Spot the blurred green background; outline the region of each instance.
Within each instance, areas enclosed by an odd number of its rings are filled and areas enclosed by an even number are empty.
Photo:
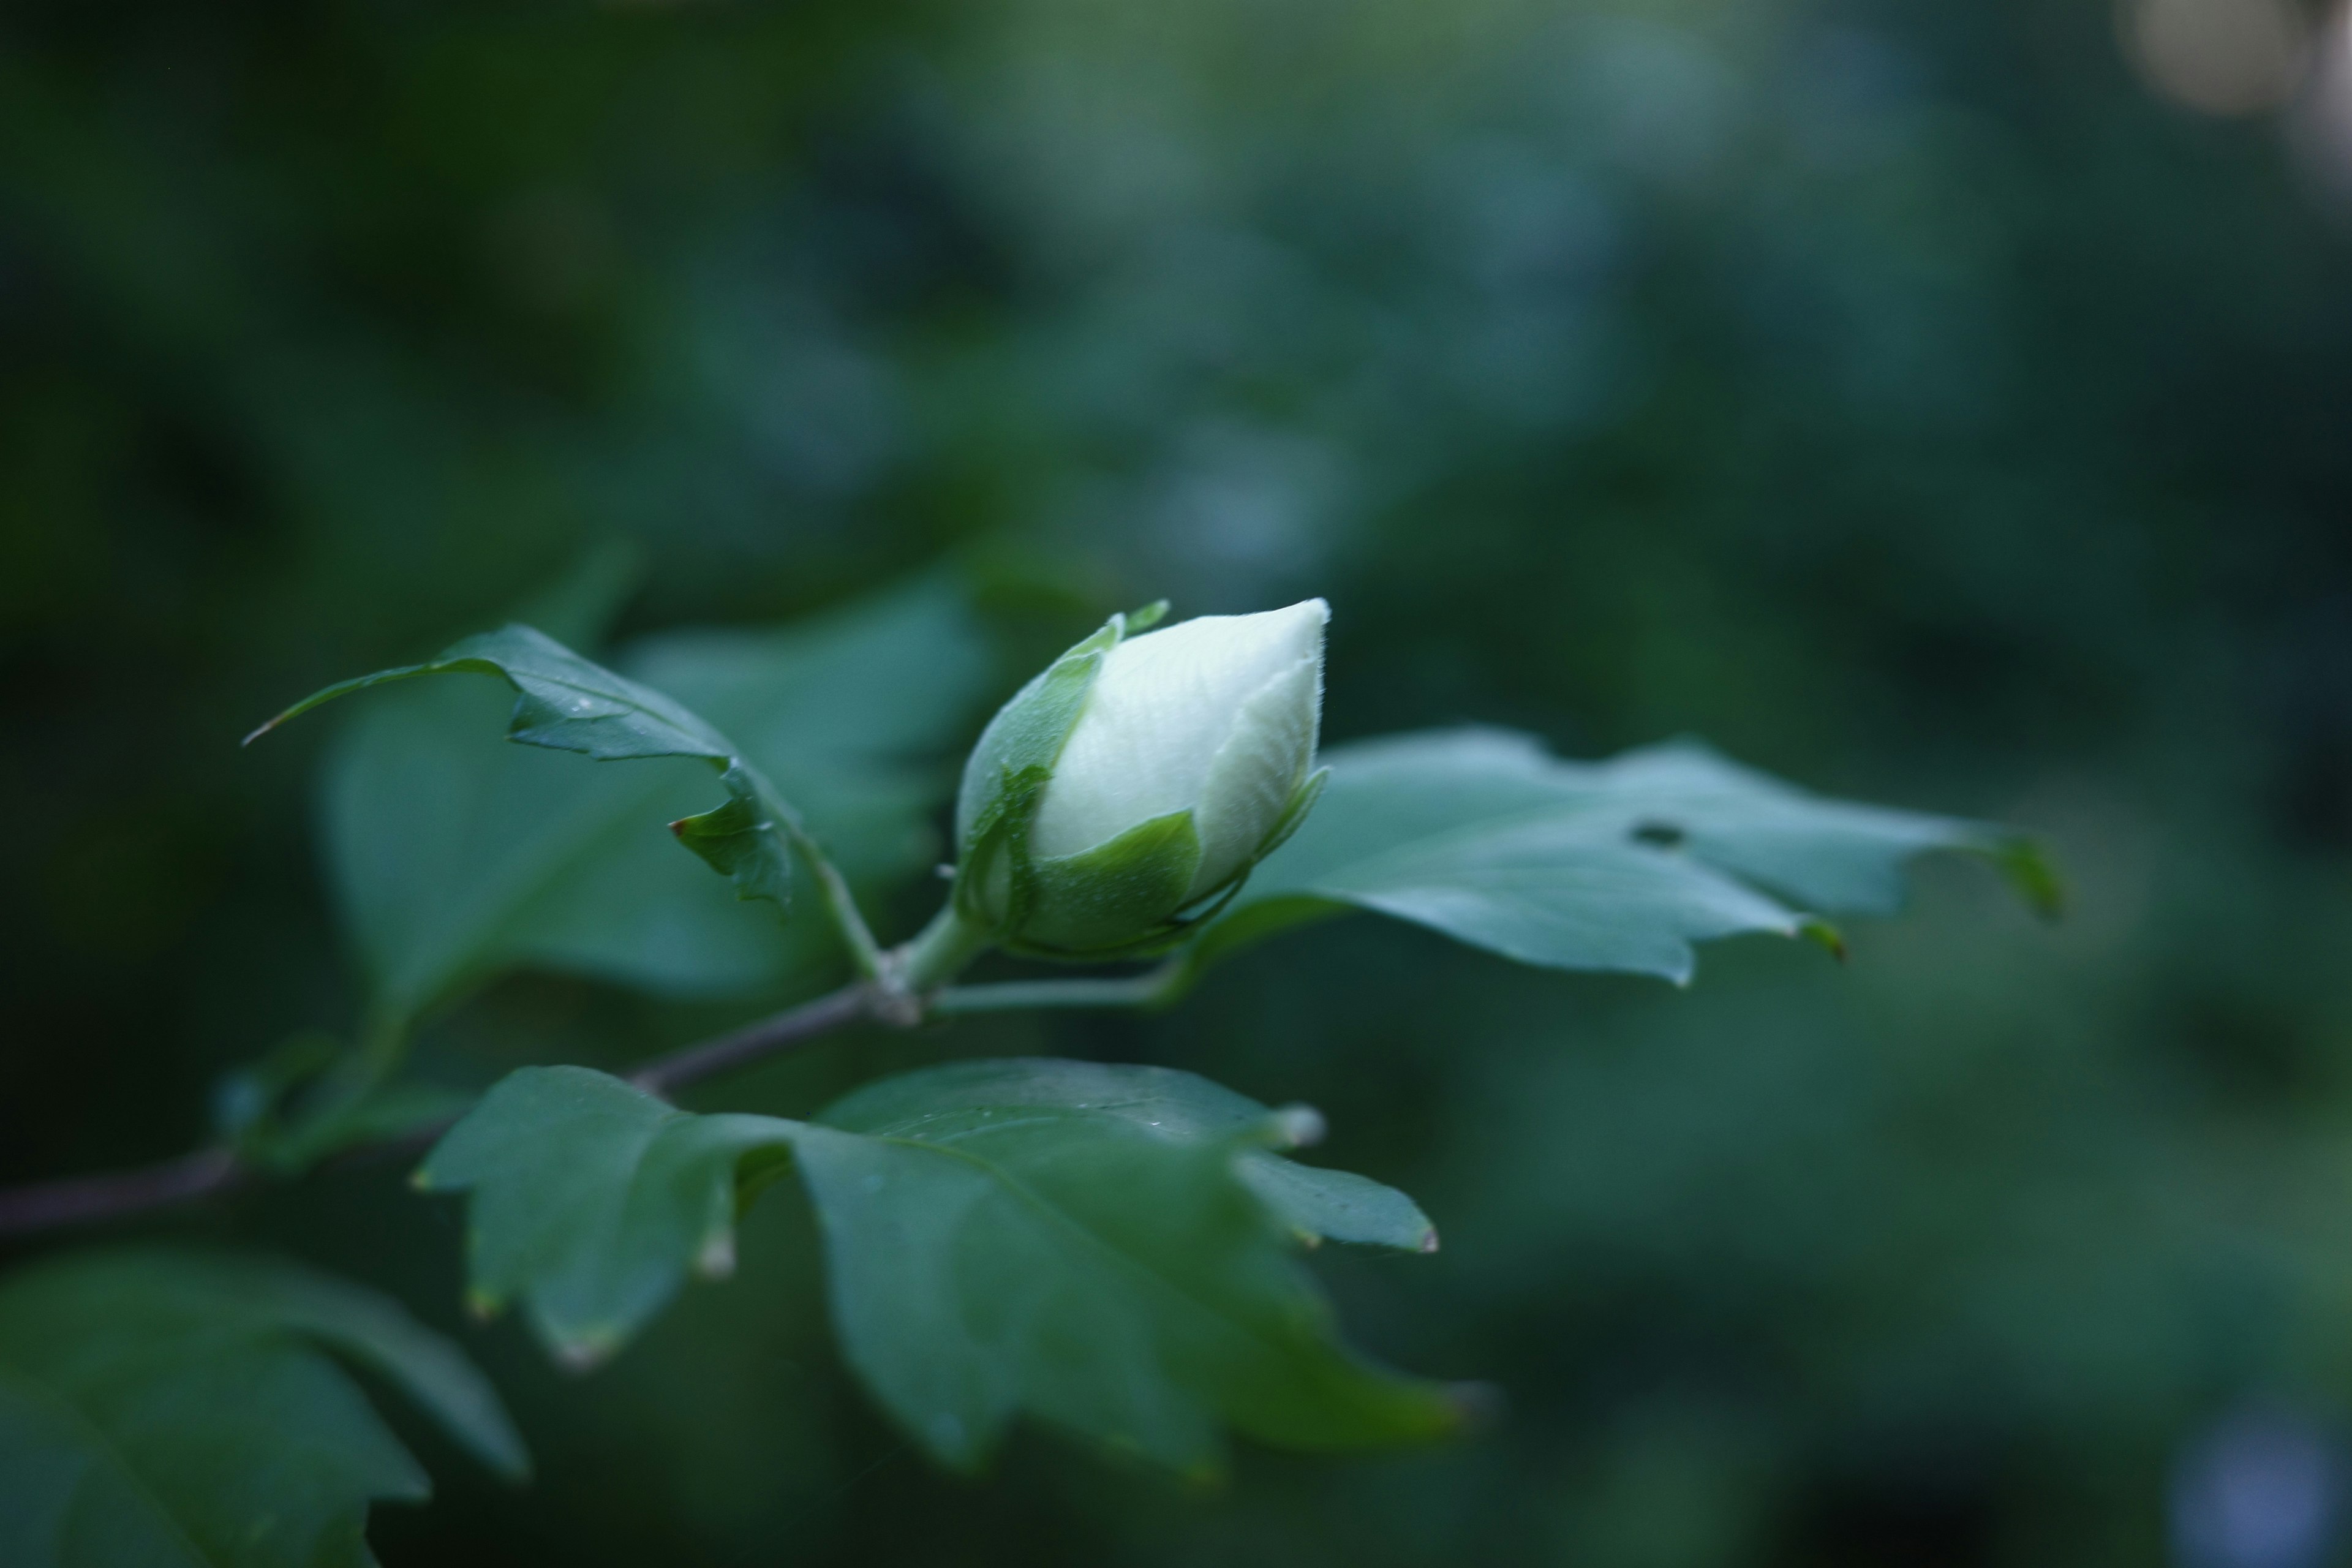
[[[0,728],[1,1180],[163,1157],[201,1141],[219,1075],[303,1029],[349,1030],[356,984],[321,882],[313,773],[333,720],[240,754],[234,738],[290,697],[490,624],[599,544],[633,542],[644,573],[621,629],[776,622],[948,563],[975,586],[999,641],[993,695],[1109,608],[1167,595],[1187,614],[1332,599],[1328,739],[1470,719],[1531,728],[1578,756],[1688,731],[1811,786],[2042,831],[2075,885],[2070,920],[2042,929],[1971,867],[1928,866],[1909,914],[1854,930],[1852,963],[1762,942],[1710,949],[1695,988],[1527,972],[1372,920],[1338,921],[1252,952],[1160,1018],[1065,1016],[838,1041],[702,1100],[801,1110],[882,1067],[1022,1050],[1171,1064],[1330,1115],[1329,1160],[1413,1192],[1445,1234],[1437,1258],[1322,1257],[1358,1342],[1412,1370],[1497,1384],[1507,1414],[1459,1448],[1353,1463],[1245,1452],[1229,1485],[1199,1492],[1032,1430],[979,1482],[929,1470],[850,1385],[824,1329],[807,1218],[786,1190],[754,1211],[738,1281],[694,1293],[610,1370],[581,1381],[457,1312],[457,1211],[406,1195],[394,1167],[341,1171],[155,1227],[281,1247],[389,1289],[467,1341],[516,1405],[542,1475],[509,1493],[417,1432],[442,1499],[376,1515],[383,1560],[420,1563],[2011,1564],[2301,1568],[2339,1559],[2352,1382],[2352,144],[2344,36],[2284,0],[2137,0],[2120,15],[2089,0],[1006,0],[992,5],[15,2],[0,18]],[[659,1003],[575,978],[500,982],[436,1020],[426,1056],[478,1082],[524,1060],[620,1061],[733,1021],[755,1003]]]

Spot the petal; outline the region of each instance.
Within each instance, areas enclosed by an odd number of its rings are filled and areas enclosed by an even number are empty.
[[[1312,763],[1319,720],[1321,660],[1312,657],[1302,658],[1267,682],[1244,704],[1232,734],[1213,757],[1195,817],[1203,856],[1190,895],[1195,899],[1222,886],[1255,858],[1262,844],[1282,817],[1292,796]]]
[[[1031,852],[1046,857],[1077,854],[1148,820],[1192,807],[1203,795],[1213,765],[1239,720],[1242,708],[1271,680],[1306,658],[1319,667],[1321,638],[1328,607],[1318,598],[1276,611],[1244,616],[1204,616],[1120,642],[1109,650],[1087,696],[1086,710],[1069,734],[1032,826]]]

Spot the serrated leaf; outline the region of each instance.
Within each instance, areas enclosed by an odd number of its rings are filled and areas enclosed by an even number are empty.
[[[506,736],[520,744],[578,752],[598,762],[689,757],[717,770],[730,798],[719,807],[672,823],[680,840],[732,879],[740,898],[767,900],[785,909],[791,882],[790,808],[759,772],[745,763],[731,742],[674,700],[584,658],[529,626],[513,625],[461,640],[431,662],[381,671],[328,687],[288,709],[257,730],[249,740],[327,702],[375,687],[432,675],[459,672],[498,676],[518,692]]]
[[[1928,849],[1961,850],[1992,858],[2039,902],[2055,889],[2029,840],[1989,825],[1824,799],[1736,764],[1691,742],[1650,748],[1592,765],[1553,759],[1531,736],[1472,728],[1404,735],[1332,750],[1325,797],[1200,942],[1202,959],[1297,921],[1356,906],[1414,921],[1523,962],[1560,968],[1647,973],[1685,982],[1695,965],[1694,942],[1747,932],[1833,937],[1818,914],[1885,912],[1900,900],[1904,863]]]
[[[719,1273],[731,1258],[740,1168],[750,1155],[788,1149],[797,1124],[756,1115],[690,1115],[604,1074],[579,1067],[522,1068],[503,1079],[436,1146],[416,1176],[420,1189],[471,1192],[467,1241],[470,1300],[478,1311],[495,1311],[520,1299],[538,1336],[558,1358],[579,1368],[597,1363],[618,1349],[665,1305],[697,1265]]]
[[[1001,1111],[1026,1105],[1077,1107],[1097,1115],[1120,1117],[1179,1142],[1220,1142],[1238,1146],[1237,1169],[1244,1181],[1292,1230],[1309,1237],[1430,1252],[1435,1248],[1436,1230],[1406,1194],[1360,1175],[1300,1164],[1261,1147],[1289,1148],[1319,1141],[1322,1119],[1302,1107],[1279,1112],[1194,1074],[1160,1068],[1026,1058],[954,1064],[877,1082],[835,1103],[820,1120],[842,1124],[921,1123],[934,1117],[957,1118],[976,1103]]]
[[[1235,1172],[1231,1143],[1176,1141],[1134,1119],[1096,1109],[977,1100],[962,1115],[807,1130],[795,1151],[825,1237],[831,1294],[846,1356],[901,1426],[945,1464],[970,1468],[985,1459],[1015,1414],[1024,1411],[1186,1471],[1217,1469],[1223,1425],[1283,1446],[1335,1449],[1434,1438],[1458,1427],[1463,1408],[1448,1390],[1374,1369],[1339,1348],[1325,1301],[1284,1244],[1284,1232]]]
[[[667,768],[593,769],[528,748],[485,745],[498,703],[490,689],[456,682],[399,690],[361,710],[330,752],[322,812],[336,892],[386,1013],[404,1017],[485,976],[520,963],[567,969],[666,990],[712,994],[779,987],[820,959],[829,937],[812,921],[779,929],[728,897],[726,888],[678,855],[664,825],[697,806],[698,775]],[[866,886],[914,873],[937,857],[928,816],[945,784],[923,761],[969,713],[985,677],[984,647],[961,594],[934,579],[785,630],[667,635],[632,646],[614,661],[635,680],[667,692],[744,747],[749,761],[793,803],[846,876]]]
[[[158,1249],[82,1255],[23,1272],[0,1286],[0,1562],[20,1568],[342,1568],[373,1563],[363,1536],[372,1500],[423,1500],[430,1482],[328,1351],[392,1383],[479,1461],[511,1479],[528,1474],[528,1459],[493,1391],[456,1350],[380,1295],[278,1262]]]
[[[1296,1447],[1344,1447],[1435,1436],[1459,1422],[1458,1403],[1443,1389],[1372,1369],[1338,1347],[1320,1295],[1289,1254],[1288,1237],[1326,1219],[1349,1238],[1425,1247],[1428,1225],[1405,1199],[1360,1178],[1323,1182],[1272,1153],[1306,1123],[1180,1072],[1058,1062],[996,1062],[946,1067],[868,1087],[808,1123],[757,1116],[693,1116],[584,1068],[530,1068],[510,1075],[435,1151],[419,1177],[430,1191],[470,1189],[469,1268],[481,1305],[519,1300],[558,1356],[583,1365],[608,1353],[652,1316],[695,1269],[731,1261],[733,1217],[749,1192],[781,1173],[789,1153],[814,1205],[824,1237],[835,1319],[850,1361],[895,1417],[943,1463],[977,1465],[1023,1410],[1184,1468],[1213,1465],[1223,1424]]]

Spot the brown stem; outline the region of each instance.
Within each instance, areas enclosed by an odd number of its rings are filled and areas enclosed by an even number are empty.
[[[152,1166],[0,1190],[0,1237],[22,1236],[142,1214],[236,1191],[261,1174],[227,1146],[213,1146]],[[860,981],[730,1034],[656,1058],[630,1076],[630,1083],[660,1096],[822,1037],[863,1018],[884,1018],[873,988]],[[436,1139],[446,1124],[403,1133],[341,1151],[333,1163],[361,1162],[369,1156],[420,1149]]]
[[[751,1063],[867,1017],[882,1018],[874,989],[861,981],[715,1039],[659,1057],[629,1076],[629,1082],[645,1091],[665,1097],[688,1085]]]
[[[131,1170],[56,1181],[0,1191],[0,1235],[21,1235],[98,1221],[176,1205],[235,1189],[252,1174],[227,1147],[210,1147],[160,1163]]]

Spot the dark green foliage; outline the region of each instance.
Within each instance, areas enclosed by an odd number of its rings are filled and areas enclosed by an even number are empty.
[[[604,1362],[646,1328],[692,1273],[731,1274],[740,1212],[762,1185],[796,1169],[823,1233],[831,1310],[845,1360],[910,1437],[950,1468],[981,1467],[1023,1413],[1199,1476],[1221,1471],[1227,1427],[1279,1446],[1334,1451],[1430,1440],[1465,1425],[1464,1394],[1383,1372],[1349,1353],[1292,1247],[1329,1238],[1433,1251],[1436,1234],[1409,1198],[1364,1177],[1295,1165],[1273,1152],[1320,1135],[1313,1111],[1276,1112],[1182,1072],[1028,1059],[945,1067],[867,1086],[810,1122],[751,1114],[695,1115],[585,1068],[528,1068],[499,1083],[444,1138],[416,1176],[423,1190],[470,1194],[469,1300],[485,1316],[519,1299],[542,1342],[577,1370]],[[1756,884],[1834,909],[1891,909],[1904,860],[1923,849],[1963,847],[2039,867],[2015,836],[1950,820],[1818,800],[1685,744],[1587,767],[1555,762],[1526,736],[1467,730],[1356,744],[1310,782],[1260,880],[1208,929],[1199,957],[1349,903],[1415,921],[1513,958],[1547,966],[1689,974],[1690,942],[1756,930],[1790,934],[1817,923]],[[351,744],[332,796],[354,919],[379,966],[373,1029],[391,1039],[429,1002],[509,965],[557,957],[602,900],[621,921],[597,942],[622,952],[659,890],[628,886],[615,836],[656,793],[599,789],[541,768],[452,766],[458,708],[414,705]],[[801,775],[845,796],[954,715],[964,680],[950,674],[961,605],[936,586],[903,595],[782,643],[672,640],[646,660],[758,725]],[[670,826],[749,897],[786,903],[791,858],[814,844],[761,773],[691,709],[520,626],[460,643],[439,659],[330,687],[271,723],[365,688],[455,670],[499,674],[520,691],[508,739],[601,761],[687,756],[719,768],[729,802]],[[250,1160],[291,1171],[351,1141],[428,1125],[446,1100],[299,1041],[244,1075],[231,1131]],[[1017,696],[967,767],[961,897],[981,898],[989,860],[1014,844],[1118,619]],[[1188,816],[1143,826],[1105,849],[1152,910],[1173,906],[1198,862]],[[366,1498],[420,1494],[381,1452],[351,1459],[332,1515],[300,1526],[301,1552],[323,1530],[357,1552]],[[1049,860],[1010,880],[1015,952],[1057,947],[1038,909],[1073,912]],[[245,1479],[218,1483],[189,1531],[224,1538],[275,1518]],[[16,1461],[39,1496],[57,1493],[54,1432],[25,1436]],[[626,976],[661,983],[663,959],[695,952],[698,908]],[[332,1419],[314,1399],[272,1413],[275,1426],[294,1433]],[[315,1075],[326,1098],[306,1115],[280,1110]],[[920,692],[903,710],[877,672]]]
[[[908,1432],[947,1464],[971,1467],[986,1456],[1014,1413],[1024,1411],[1194,1473],[1219,1469],[1221,1421],[1265,1442],[1321,1450],[1368,1447],[1452,1435],[1465,1420],[1459,1396],[1374,1370],[1338,1349],[1321,1297],[1284,1251],[1286,1239],[1255,1191],[1236,1178],[1235,1142],[1129,1113],[1129,1086],[1102,1072],[1072,1100],[963,1078],[901,1098],[885,1090],[842,1106],[795,1144],[824,1232],[833,1300],[847,1358]],[[1024,1065],[1060,1080],[1064,1063]]]
[[[1331,599],[1330,742],[1491,722],[1591,759],[1688,732],[1808,788],[2028,826],[2066,866],[2074,913],[2045,931],[1932,856],[1905,921],[1853,926],[1847,966],[1759,941],[1714,946],[1689,992],[1517,967],[1397,921],[1339,921],[1238,953],[1168,1013],[988,1018],[828,1046],[696,1101],[799,1116],[870,1074],[982,1054],[1164,1061],[1334,1112],[1336,1160],[1411,1187],[1446,1224],[1438,1257],[1313,1256],[1358,1339],[1412,1366],[1495,1379],[1508,1410],[1478,1441],[1358,1466],[1240,1452],[1232,1486],[1206,1494],[1017,1436],[985,1485],[940,1476],[845,1384],[798,1195],[773,1193],[747,1217],[738,1283],[687,1294],[599,1376],[555,1378],[518,1332],[486,1343],[542,1468],[526,1494],[447,1484],[432,1509],[379,1509],[373,1533],[389,1566],[1016,1563],[1038,1568],[1413,1568],[1465,1561],[1627,1568],[1871,1563],[2134,1568],[2186,1555],[2165,1536],[2205,1437],[2249,1403],[2325,1435],[2352,1412],[2345,1149],[2352,1146],[2352,303],[2326,40],[2293,111],[2210,120],[2144,89],[2118,16],[2321,16],[2330,6],[1953,0],[1517,4],[1029,0],[1010,6],[278,5],[16,0],[0,24],[0,1163],[12,1181],[137,1164],[188,1147],[220,1078],[304,1035],[347,1038],[383,988],[330,823],[314,844],[315,749],[446,697],[451,761],[667,788],[595,885],[534,910],[530,949],[447,979],[419,940],[417,1071],[472,1089],[525,1063],[626,1063],[731,1026],[838,973],[821,925],[740,904],[662,826],[719,798],[695,763],[609,767],[488,742],[510,698],[489,679],[409,683],[239,755],[227,739],[291,695],[515,618],[682,702],[740,743],[845,863],[843,820],[711,697],[631,658],[647,629],[799,626],[949,557],[1014,647],[938,732],[950,766],[989,704],[1121,604],[1169,593],[1186,614]],[[407,1197],[388,1168],[340,1166],[199,1211],[194,1226],[357,1269],[420,1302],[454,1300],[459,1206]],[[646,574],[605,642],[530,604],[534,585],[612,535],[635,540]],[[928,912],[940,823],[867,873],[899,935]],[[364,809],[427,884],[434,771]]]
[[[0,1288],[0,1560],[14,1568],[356,1568],[374,1563],[362,1537],[371,1501],[421,1502],[432,1489],[424,1471],[379,1419],[336,1358],[373,1373],[432,1416],[456,1444],[510,1481],[528,1475],[526,1454],[494,1393],[456,1350],[377,1294],[279,1262],[205,1254],[135,1251],[87,1254],[20,1273]]]
[[[574,1366],[591,1366],[617,1350],[677,1291],[690,1267],[716,1276],[731,1271],[740,1167],[749,1155],[783,1147],[790,1126],[762,1116],[692,1116],[601,1073],[579,1068],[527,1068],[500,1082],[439,1144],[415,1177],[422,1192],[470,1192],[467,1248],[471,1304],[485,1315],[523,1297],[534,1329],[552,1351]]]
[[[739,899],[768,900],[782,911],[790,903],[792,852],[782,820],[792,814],[762,775],[743,763],[732,743],[673,699],[593,664],[530,626],[516,625],[465,639],[428,663],[389,669],[328,687],[279,713],[247,738],[247,742],[316,707],[361,690],[427,675],[458,672],[497,675],[520,692],[508,726],[507,738],[520,744],[582,753],[599,762],[673,757],[696,758],[716,768],[730,797],[725,805],[671,823],[680,841],[733,880]]]
[[[1270,1113],[1256,1102],[1191,1073],[1161,1068],[1030,1060],[968,1063],[881,1081],[857,1091],[823,1113],[819,1121],[868,1131],[878,1125],[956,1123],[979,1103],[998,1115],[1030,1106],[1121,1118],[1170,1141],[1231,1143],[1242,1178],[1302,1237],[1372,1244],[1410,1251],[1434,1251],[1437,1233],[1405,1194],[1352,1173],[1304,1165],[1270,1151],[1319,1142],[1324,1131],[1321,1117],[1307,1107],[1292,1107]]]
[[[468,1191],[472,1298],[484,1311],[520,1298],[543,1340],[575,1367],[600,1362],[644,1326],[688,1277],[732,1272],[738,1210],[790,1162],[797,1167],[821,1225],[835,1321],[849,1361],[908,1434],[948,1465],[980,1464],[1022,1411],[1189,1471],[1218,1468],[1221,1423],[1286,1447],[1347,1448],[1436,1437],[1461,1425],[1456,1395],[1370,1368],[1338,1347],[1320,1296],[1287,1253],[1296,1234],[1424,1248],[1433,1233],[1408,1199],[1365,1179],[1297,1166],[1272,1152],[1318,1125],[1310,1112],[1276,1113],[1183,1072],[1054,1061],[1006,1061],[948,1067],[871,1085],[807,1123],[761,1116],[686,1114],[604,1075],[576,1068],[527,1069],[506,1079],[437,1148],[418,1176],[426,1191]]]
[[[483,694],[455,683],[400,692],[361,710],[331,756],[322,805],[342,911],[374,978],[379,1007],[405,1017],[456,988],[519,964],[604,974],[661,990],[719,994],[769,989],[810,972],[834,942],[819,922],[796,921],[781,933],[675,852],[662,826],[696,805],[697,781],[663,768],[590,769],[528,749],[490,746]],[[616,661],[740,739],[750,760],[803,811],[813,833],[857,887],[869,888],[929,866],[938,848],[926,818],[941,792],[949,739],[987,688],[988,657],[961,592],[931,579],[789,629],[671,633],[625,647]]]

